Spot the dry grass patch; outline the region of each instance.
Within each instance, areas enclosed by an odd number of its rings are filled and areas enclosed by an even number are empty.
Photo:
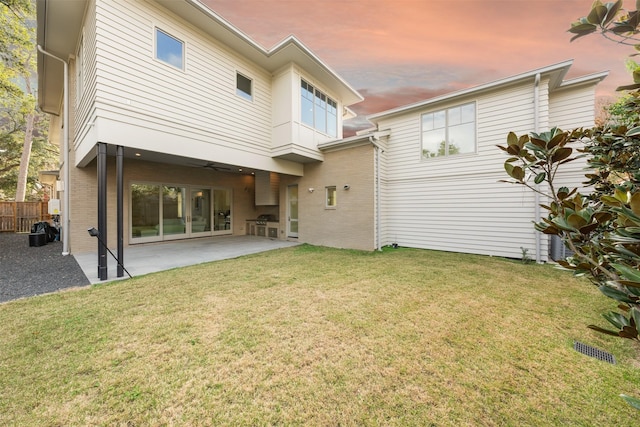
[[[31,425],[445,425],[465,426],[537,425],[635,425],[639,414],[617,397],[620,392],[640,397],[637,345],[596,334],[585,327],[589,323],[600,323],[599,314],[611,307],[595,288],[549,266],[525,265],[515,261],[476,256],[404,249],[370,253],[304,246],[171,271],[88,289],[17,301],[0,306],[3,333],[0,340],[0,424]],[[582,355],[571,349],[575,339],[613,352],[620,363],[614,366]]]

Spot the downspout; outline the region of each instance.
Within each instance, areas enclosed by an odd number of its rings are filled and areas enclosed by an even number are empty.
[[[382,250],[381,245],[381,205],[380,182],[380,154],[383,150],[375,140],[373,136],[369,136],[369,140],[375,149],[375,169],[376,167],[375,176],[376,206],[375,216],[376,240],[376,248],[379,252]]]
[[[540,96],[539,91],[540,80],[541,78],[540,73],[535,74],[534,91],[534,133],[540,133],[540,123],[539,100]],[[539,184],[535,184],[534,200],[535,206],[534,214],[536,223],[540,221],[541,212],[540,203]],[[541,264],[541,233],[536,231],[535,234],[536,259],[536,263]]]
[[[64,67],[64,85],[63,89],[64,93],[63,104],[63,163],[64,167],[63,182],[64,182],[62,215],[62,236],[63,248],[62,255],[66,256],[70,254],[69,245],[70,223],[69,217],[70,203],[70,176],[69,153],[69,85],[68,62],[46,51],[39,45],[37,46],[38,51],[45,55],[62,62]]]

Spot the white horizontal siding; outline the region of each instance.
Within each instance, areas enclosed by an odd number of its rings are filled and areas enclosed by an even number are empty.
[[[562,90],[555,91],[550,98],[550,118],[551,126],[556,126],[564,130],[569,130],[581,127],[593,127],[595,114],[595,84],[568,87]]]
[[[91,0],[88,4],[88,8],[85,21],[82,30],[82,41],[83,45],[81,63],[82,61],[82,94],[77,94],[78,86],[77,78],[79,65],[77,60],[72,62],[70,73],[72,77],[69,85],[73,95],[69,100],[73,100],[75,108],[72,109],[74,130],[73,132],[74,138],[73,143],[75,147],[79,144],[82,138],[87,132],[87,124],[91,121],[94,106],[93,102],[96,94],[96,35],[95,2]]]
[[[570,130],[581,127],[589,128],[594,126],[595,108],[595,83],[591,83],[582,85],[572,86],[553,92],[550,98],[550,122],[551,126],[556,126],[564,130]],[[583,192],[587,191],[583,183],[586,180],[585,175],[585,169],[586,163],[585,159],[579,159],[561,166],[562,173],[558,175],[555,183],[556,187],[565,186],[571,188],[577,188]],[[580,144],[575,143],[571,146],[575,149],[580,148]]]
[[[497,182],[503,176],[498,172],[491,174],[461,178],[448,182],[416,183],[409,181],[387,183],[387,237],[403,246],[459,252],[482,254],[517,258],[521,256],[521,247],[527,248],[530,256],[535,256],[535,244],[536,234],[532,223],[535,214],[533,193],[523,187]]]
[[[533,192],[521,186],[498,182],[509,178],[504,171],[504,162],[508,156],[495,145],[505,145],[508,133],[526,134],[534,130],[534,80],[525,82],[431,107],[427,109],[381,120],[378,128],[391,130],[384,155],[383,170],[385,177],[382,194],[383,244],[396,242],[402,246],[520,258],[522,254],[521,247],[528,249],[528,256],[535,258],[536,237],[542,239],[541,260],[547,260],[547,238],[535,232],[533,225],[535,218],[535,197]],[[430,159],[421,159],[420,117],[422,113],[439,110],[471,101],[476,101],[477,153]],[[542,80],[539,90],[539,118],[540,130],[546,130],[549,121],[548,92],[548,80]]]
[[[98,1],[97,20],[98,24],[97,63],[98,82],[96,95],[97,115],[102,109],[113,115],[120,109],[120,122],[135,124],[144,115],[156,129],[189,137],[189,129],[198,133],[211,132],[212,143],[224,139],[238,145],[239,149],[270,157],[271,117],[271,81],[268,73],[234,54],[206,35],[158,6],[146,2],[123,0]],[[185,71],[178,70],[153,58],[155,26],[185,42]],[[235,94],[235,80],[237,70],[253,80],[253,101],[248,101]],[[153,150],[153,141],[149,141],[148,149]]]

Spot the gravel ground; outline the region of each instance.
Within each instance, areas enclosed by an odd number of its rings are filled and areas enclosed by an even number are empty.
[[[62,242],[56,241],[40,247],[30,247],[28,234],[0,233],[0,303],[24,297],[54,292],[62,289],[89,285],[89,281],[83,272],[73,256],[62,256]]]

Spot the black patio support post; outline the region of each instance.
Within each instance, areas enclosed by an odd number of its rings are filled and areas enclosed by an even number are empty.
[[[117,277],[124,277],[123,265],[124,263],[123,242],[123,178],[124,146],[117,146],[116,151],[116,168],[117,202],[117,264],[118,262],[117,271]]]
[[[106,161],[107,155],[107,145],[104,143],[97,143],[97,161],[98,207],[98,223],[99,239],[103,244],[98,243],[98,278],[105,281],[108,277],[107,256],[106,246],[107,242],[107,165]]]

